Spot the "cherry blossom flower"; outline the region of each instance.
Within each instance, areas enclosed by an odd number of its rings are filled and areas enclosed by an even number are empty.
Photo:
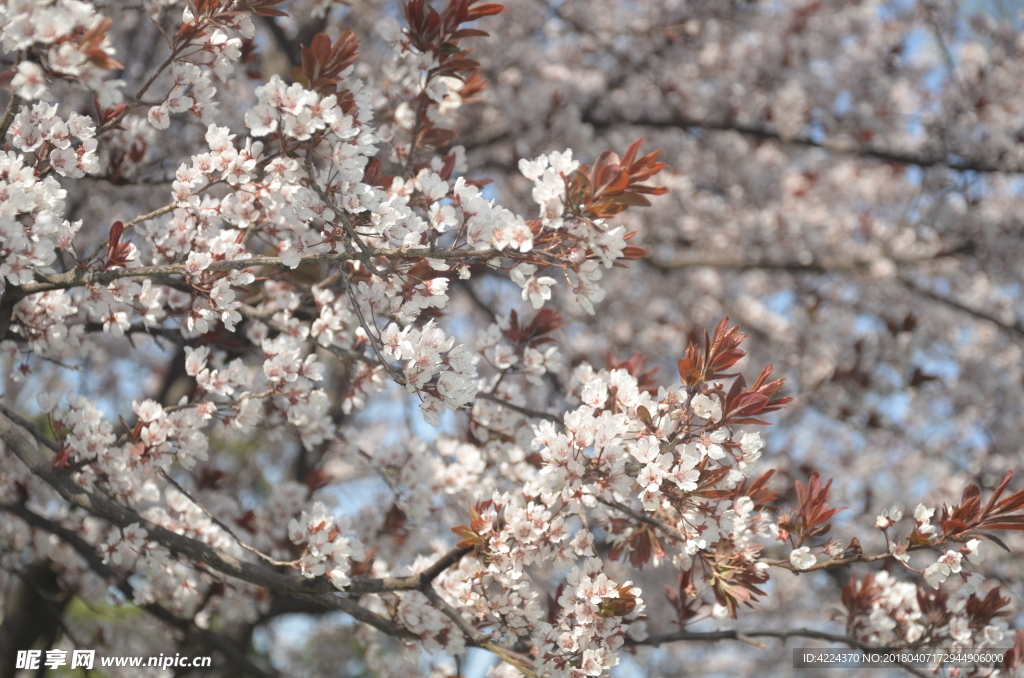
[[[790,554],[789,560],[793,567],[799,570],[806,570],[813,566],[816,562],[816,556],[810,553],[810,547],[804,546],[793,550]]]
[[[36,63],[29,61],[23,61],[17,65],[17,72],[11,81],[11,86],[21,98],[28,100],[38,99],[51,100],[42,68]]]

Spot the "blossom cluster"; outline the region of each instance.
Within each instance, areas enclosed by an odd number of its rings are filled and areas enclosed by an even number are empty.
[[[622,644],[627,635],[636,641],[646,639],[646,623],[637,619],[642,616],[645,606],[638,587],[627,581],[620,585],[612,581],[602,572],[603,564],[598,558],[588,558],[581,568],[574,567],[567,576],[567,586],[557,601],[560,609],[556,624],[540,624],[538,649],[540,654],[539,668],[544,675],[578,678],[585,676],[599,676],[619,662],[615,652]]]
[[[425,396],[421,408],[428,422],[438,425],[440,415],[446,407],[456,409],[472,401],[477,391],[475,382],[476,374],[473,354],[463,345],[456,346],[453,339],[446,336],[443,330],[430,321],[422,329],[408,326],[400,331],[396,324],[389,325],[382,337],[385,354],[396,359],[406,361],[405,373],[406,387],[410,392],[425,391],[427,384],[437,377],[436,382],[432,383],[434,393]]]
[[[9,130],[12,145],[22,153],[8,151],[0,155],[0,251],[0,276],[13,284],[23,284],[30,281],[34,272],[51,272],[57,248],[66,249],[81,224],[61,220],[66,192],[54,176],[35,171],[46,163],[62,176],[77,178],[97,172],[95,126],[88,117],[71,112],[66,120],[57,115],[57,106],[40,103],[17,114]],[[81,142],[76,146],[73,141],[76,137]]]
[[[26,60],[18,64],[11,86],[20,97],[26,100],[53,100],[43,68],[61,76],[74,78],[95,94],[101,106],[108,107],[121,101],[123,81],[118,79],[106,79],[107,70],[118,62],[111,62],[114,51],[106,32],[112,21],[99,14],[92,4],[75,0],[59,0],[49,3],[41,3],[30,0],[17,0],[5,4],[0,10],[0,43],[5,51],[37,49],[42,63]]]
[[[291,520],[288,525],[288,535],[292,543],[303,546],[303,551],[298,565],[303,576],[311,578],[326,575],[337,588],[342,589],[350,583],[351,561],[362,561],[365,557],[365,551],[361,542],[351,535],[351,529],[344,520],[339,521],[330,513],[322,502],[315,502],[310,511],[303,511],[299,518]]]

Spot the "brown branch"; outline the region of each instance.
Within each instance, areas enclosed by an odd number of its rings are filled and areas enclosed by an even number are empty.
[[[486,641],[486,638],[476,629],[435,590],[432,585],[422,587],[421,591],[433,605],[453,622],[467,638],[475,644],[480,645]]]
[[[952,154],[925,155],[900,152],[874,146],[867,146],[840,140],[817,141],[806,135],[786,136],[764,126],[748,125],[729,120],[703,120],[680,115],[665,119],[641,118],[629,120],[604,120],[596,118],[591,110],[585,110],[581,120],[600,132],[620,125],[649,127],[655,129],[697,129],[715,132],[733,132],[765,141],[821,149],[837,154],[859,156],[896,164],[916,166],[926,168],[939,167],[961,172],[1021,174],[1024,170],[1021,165],[1005,166],[988,163],[978,159],[961,158]]]
[[[457,548],[450,551],[440,558],[431,566],[418,575],[422,587],[433,582],[442,572],[458,563],[462,558],[472,552],[473,547],[461,549]]]
[[[795,274],[826,274],[831,272],[848,273],[869,269],[873,262],[869,260],[856,258],[827,260],[805,264],[797,262],[758,260],[749,260],[740,255],[725,253],[681,253],[669,260],[649,258],[641,260],[649,267],[663,273],[690,268],[704,267],[734,270],[765,270],[780,271]],[[972,307],[945,296],[940,295],[917,283],[909,275],[896,275],[896,280],[913,293],[995,325],[1002,330],[1020,338],[1024,338],[1024,323],[1010,324],[987,312]],[[924,263],[960,254],[963,250],[957,249],[925,257],[891,260],[894,265],[899,266]]]
[[[178,207],[174,202],[163,206],[143,215],[140,215],[124,223],[126,229],[144,221],[157,217],[172,211]]]
[[[110,499],[88,491],[75,483],[67,470],[51,471],[49,461],[44,453],[33,445],[6,414],[0,414],[0,440],[38,477],[52,487],[70,503],[123,528],[136,522],[148,532],[148,538],[159,543],[172,551],[234,578],[277,591],[302,595],[336,594],[340,591],[326,578],[308,578],[282,573],[265,565],[247,562],[198,541],[171,531],[146,519],[133,510],[115,503]],[[405,577],[356,578],[344,589],[345,593],[377,593],[392,591],[421,589],[424,580],[422,574]],[[439,572],[457,562],[467,551],[444,555],[441,570],[427,569],[431,577],[436,577]]]
[[[562,419],[556,415],[534,410],[511,403],[502,399],[491,393],[480,391],[476,396],[480,398],[527,416],[547,420],[562,426]]]
[[[240,547],[254,554],[263,560],[275,566],[284,567],[290,567],[295,564],[290,561],[280,561],[269,556],[241,540],[230,527],[213,514],[168,474],[162,468],[157,471],[162,477],[201,511],[217,526],[231,536]]]
[[[918,284],[907,276],[898,276],[898,280],[911,291],[919,295],[940,303],[950,308],[970,315],[978,319],[994,324],[999,328],[1020,338],[1024,339],[1024,323],[1010,324],[1003,321],[993,315],[981,310],[973,308],[948,297],[940,295]]]
[[[299,24],[297,34],[294,38],[290,38],[274,17],[259,16],[272,34],[277,45],[287,56],[291,67],[301,67],[302,63],[301,54],[301,46],[309,44],[315,34],[325,31],[329,18],[326,14],[324,17],[303,24]],[[300,17],[291,17],[295,19]]]
[[[13,316],[14,307],[25,295],[20,286],[11,284],[7,284],[0,297],[0,340],[5,338],[10,328]]]
[[[873,555],[856,554],[848,557],[831,558],[825,561],[817,562],[813,565],[805,569],[797,569],[787,560],[764,560],[763,562],[771,566],[778,567],[789,570],[797,574],[812,572],[837,567],[847,566],[857,563],[870,563],[894,557],[892,553],[881,553]]]
[[[468,280],[459,280],[460,287],[477,307],[487,314],[493,323],[498,324],[498,317],[496,312],[480,298]]]
[[[0,414],[4,415],[23,428],[24,428],[37,440],[56,453],[60,452],[60,447],[57,443],[46,436],[32,423],[23,417],[18,413],[8,408],[0,402]]]
[[[537,673],[532,670],[530,659],[510,649],[495,643],[482,634],[475,628],[456,610],[429,584],[422,588],[422,592],[434,606],[449,618],[460,630],[468,640],[468,644],[488,650],[495,654],[502,660],[516,668],[525,675],[534,678],[539,678]]]
[[[22,504],[11,504],[0,501],[0,510],[15,515],[31,526],[48,532],[60,538],[74,549],[86,562],[94,572],[105,579],[115,581],[118,589],[129,600],[134,599],[134,589],[123,575],[103,561],[96,551],[95,547],[87,542],[77,533],[57,523],[35,513]],[[139,607],[156,618],[183,631],[189,636],[219,650],[231,664],[243,667],[247,675],[271,678],[278,675],[273,669],[267,671],[254,664],[243,652],[221,635],[200,628],[190,621],[179,617],[157,603],[149,603]]]
[[[339,265],[343,284],[358,320],[378,360],[378,364],[382,365],[394,381],[401,385],[406,385],[409,381],[392,367],[383,354],[383,347],[375,321],[372,331],[362,312],[359,301],[356,297],[348,276]]]
[[[102,135],[119,125],[124,119],[129,114],[142,103],[143,97],[150,87],[154,84],[157,79],[185,48],[191,44],[191,42],[186,42],[172,50],[171,54],[167,58],[157,69],[143,85],[131,102],[118,114],[102,125],[96,132],[97,137]]]
[[[338,594],[324,593],[320,594],[305,594],[301,596],[330,609],[344,611],[358,621],[370,625],[388,635],[400,638],[405,638],[413,640],[420,640],[420,637],[397,624],[393,621],[379,615],[361,606],[354,600]]]
[[[105,285],[118,279],[134,277],[153,277],[186,274],[185,264],[169,264],[160,266],[146,266],[105,270],[93,270],[77,267],[65,273],[46,275],[37,274],[37,280],[20,287],[11,286],[14,290],[18,290],[21,297],[46,291],[93,285]],[[365,260],[372,257],[384,257],[402,259],[413,259],[423,257],[441,259],[488,259],[506,255],[500,251],[492,249],[478,250],[436,250],[428,248],[401,247],[397,248],[371,249],[365,252],[352,252],[344,254],[318,253],[302,256],[299,263],[323,262],[336,264],[354,260]],[[257,266],[288,268],[279,257],[256,255],[246,259],[214,261],[204,270],[211,271],[241,270]],[[6,292],[4,299],[14,292]]]
[[[685,536],[672,528],[659,521],[644,515],[621,503],[616,501],[610,501],[596,495],[597,501],[628,515],[638,521],[649,525],[662,532],[674,540],[685,544],[687,540]]]
[[[4,140],[8,130],[17,114],[18,110],[22,103],[22,99],[16,94],[12,93],[11,98],[8,103],[3,116],[0,120],[0,145],[4,145]]]
[[[264,26],[266,26],[272,35],[277,45],[286,55],[292,67],[301,67],[301,43],[290,38],[276,21],[274,17],[261,16],[262,21]]]

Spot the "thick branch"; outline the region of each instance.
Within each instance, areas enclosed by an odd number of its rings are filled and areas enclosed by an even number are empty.
[[[369,625],[390,636],[415,640],[420,640],[419,636],[416,635],[392,621],[360,606],[355,600],[336,594],[323,593],[325,594],[304,594],[303,597],[333,610],[339,610],[345,612],[358,621]]]
[[[184,264],[170,264],[159,266],[146,266],[105,270],[96,270],[77,268],[62,274],[37,275],[38,280],[18,288],[22,297],[40,292],[92,285],[105,285],[118,279],[136,277],[153,277],[173,275],[183,275],[187,272]],[[301,257],[300,263],[320,262],[337,264],[342,262],[380,257],[411,259],[424,257],[439,259],[488,259],[503,256],[502,252],[493,249],[479,250],[435,250],[428,248],[401,247],[388,249],[371,249],[365,252],[352,252],[344,254],[316,253]],[[242,270],[250,267],[265,266],[280,268],[288,268],[280,257],[256,255],[246,259],[215,261],[208,266],[206,271]]]
[[[25,429],[39,442],[43,444],[57,454],[60,449],[59,445],[41,432],[34,424],[26,419],[16,412],[11,410],[0,402],[0,414],[5,416],[18,425]]]
[[[787,560],[768,560],[762,561],[772,566],[787,569],[797,574],[812,572],[831,568],[847,566],[857,563],[869,563],[887,559],[894,556],[890,553],[884,553],[872,555],[865,555],[861,553],[845,557],[831,558],[825,561],[817,562],[809,567],[804,569],[797,569]]]
[[[0,414],[0,440],[38,477],[51,486],[69,502],[120,527],[137,523],[148,532],[148,538],[159,543],[172,551],[232,577],[273,590],[301,595],[312,595],[339,592],[326,578],[305,578],[283,573],[264,565],[246,562],[193,539],[172,532],[144,518],[132,509],[118,505],[109,499],[88,491],[74,483],[70,473],[64,470],[51,471],[49,461],[42,451],[35,447],[5,414]],[[421,589],[424,579],[422,574],[405,577],[357,578],[344,591],[351,593],[377,593],[391,591]],[[439,572],[458,561],[467,551],[457,551],[442,558],[444,565],[441,570],[427,569],[431,577],[436,577]]]
[[[71,546],[87,563],[94,572],[105,579],[116,581],[119,589],[129,601],[134,598],[134,589],[121,574],[104,562],[97,553],[94,547],[83,539],[75,532],[57,523],[40,516],[21,504],[10,504],[0,501],[0,510],[19,517],[30,526],[44,530],[58,537]],[[141,606],[146,612],[166,623],[185,632],[189,636],[219,650],[232,665],[242,667],[247,675],[269,678],[278,675],[276,671],[267,671],[254,664],[233,644],[221,635],[200,628],[190,621],[178,617],[159,604],[151,603]]]
[[[301,67],[301,45],[298,41],[291,39],[273,17],[261,16],[263,23],[272,34],[277,45],[287,56],[292,67]]]

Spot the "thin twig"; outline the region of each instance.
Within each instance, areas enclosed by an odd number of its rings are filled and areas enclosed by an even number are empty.
[[[137,93],[132,102],[127,105],[125,109],[102,125],[97,131],[96,136],[102,135],[120,124],[126,116],[141,104],[143,96],[167,67],[170,66],[177,57],[191,42],[187,42],[173,49],[171,53],[166,59],[149,78]]]
[[[559,425],[563,424],[561,418],[556,415],[547,413],[517,405],[502,399],[491,393],[481,391],[476,394],[480,398],[527,416],[551,421]]]
[[[654,519],[644,515],[621,503],[616,501],[610,501],[596,495],[597,501],[626,514],[638,521],[649,525],[662,532],[674,540],[685,544],[687,540],[685,536],[672,528]]]
[[[892,557],[890,553],[885,553],[872,556],[866,556],[862,554],[857,554],[844,558],[831,558],[825,561],[817,562],[809,567],[801,569],[797,569],[787,560],[768,560],[762,561],[771,566],[775,567],[779,567],[790,570],[797,574],[851,565],[855,563],[866,562],[872,562]]]
[[[167,473],[162,469],[159,470],[160,475],[178,491],[186,497],[210,519],[215,524],[221,529],[231,536],[240,547],[251,552],[267,562],[275,566],[286,567],[293,567],[298,561],[281,561],[263,553],[257,549],[243,542],[234,532],[231,528],[215,516],[204,506]]]
[[[307,176],[313,189],[326,206],[330,208],[352,242],[352,249],[362,252],[365,258],[362,262],[379,278],[384,279],[390,275],[386,272],[378,270],[369,259],[371,250],[362,240],[349,221],[342,209],[337,206],[327,194],[326,190],[320,187],[314,174],[313,155],[313,144],[311,144],[306,153],[305,168]]]
[[[175,203],[171,203],[163,206],[143,215],[140,215],[124,223],[126,229],[140,223],[157,217],[172,211],[179,206]]]
[[[471,644],[488,650],[495,654],[503,661],[513,666],[524,674],[533,678],[539,678],[538,674],[532,670],[530,661],[525,657],[488,639],[475,628],[456,610],[428,584],[421,589],[422,592],[434,606],[449,618],[469,640]]]
[[[386,359],[383,354],[383,348],[379,338],[375,325],[372,331],[363,315],[359,302],[356,297],[347,274],[339,267],[341,273],[343,286],[344,285],[360,324],[367,336],[372,348],[378,359],[379,364],[383,366],[395,382],[404,386],[407,382],[406,378],[398,374]]]

